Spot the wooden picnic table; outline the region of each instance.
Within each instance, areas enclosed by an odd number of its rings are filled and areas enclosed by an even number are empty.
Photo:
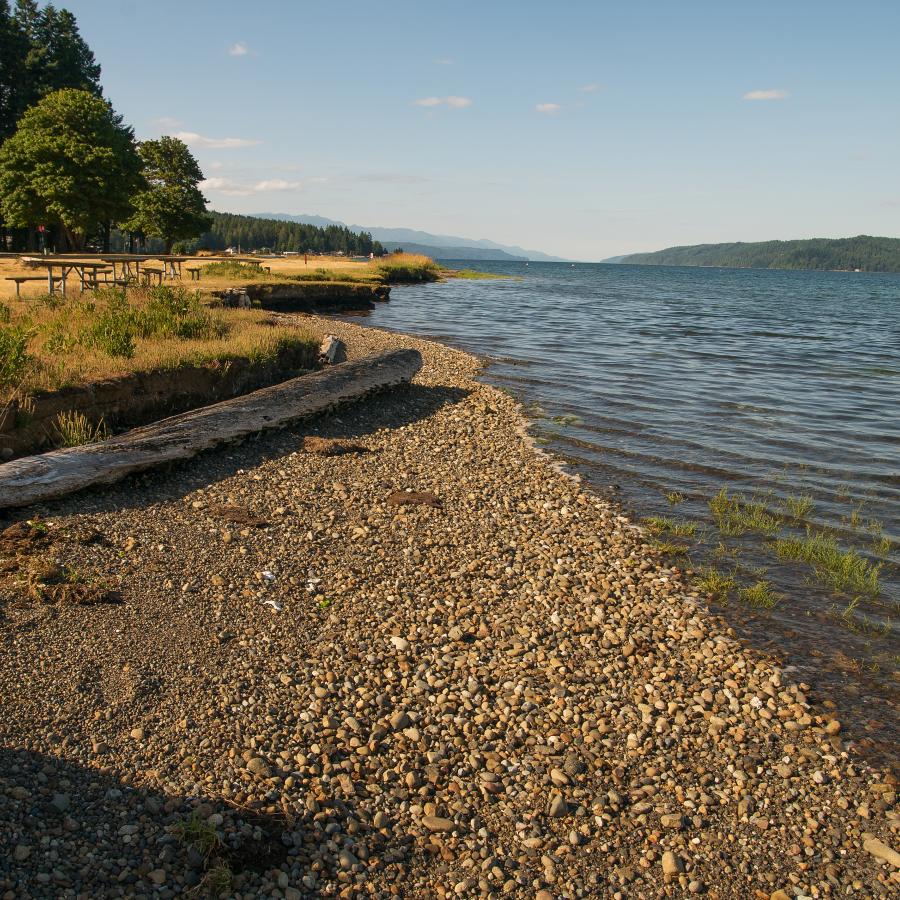
[[[61,293],[62,297],[66,295],[67,280],[73,272],[80,284],[81,290],[94,289],[99,286],[101,273],[109,272],[110,268],[105,262],[87,262],[80,260],[56,259],[48,259],[32,257],[27,259],[32,265],[47,268],[48,294]]]
[[[99,274],[111,272],[112,278],[105,278],[106,283],[124,284],[130,281],[150,283],[155,277],[161,285],[163,280],[182,280],[184,262],[209,262],[227,260],[253,265],[269,271],[269,266],[263,267],[260,258],[243,256],[193,257],[168,254],[123,254],[111,253],[95,257],[99,262],[86,260],[76,254],[20,257],[32,265],[47,268],[48,292],[65,294],[68,281],[73,272],[78,279],[82,290],[98,287],[100,281]],[[148,261],[159,261],[163,267],[153,271],[152,277],[142,278],[142,268]],[[188,271],[192,280],[199,280],[199,267],[189,267]]]
[[[101,260],[111,265],[115,274],[117,267],[121,267],[122,278],[139,280],[141,273],[141,265],[150,261],[159,260],[162,264],[163,279],[182,279],[182,266],[185,261],[194,258],[179,256],[154,254],[136,255],[112,254],[101,256]]]

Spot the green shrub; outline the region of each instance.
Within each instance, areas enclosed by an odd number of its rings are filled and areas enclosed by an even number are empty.
[[[877,597],[880,592],[880,579],[881,564],[873,564],[853,549],[842,551],[833,536],[808,530],[805,538],[791,537],[780,539],[775,544],[776,553],[781,559],[805,562],[812,566],[817,578],[835,590],[856,593],[870,597]]]
[[[738,588],[738,599],[742,602],[754,607],[762,609],[771,609],[779,603],[783,596],[773,590],[771,584],[765,580],[760,580],[751,586]]]
[[[31,329],[22,324],[0,326],[0,385],[6,386],[17,385],[23,380],[27,371],[33,360],[28,351],[28,346],[31,335]]]
[[[73,447],[103,441],[109,437],[109,431],[103,418],[94,426],[84,414],[76,411],[66,411],[58,414],[54,422],[58,435],[58,447]]]
[[[140,336],[144,338],[176,338],[184,340],[221,338],[229,331],[224,321],[215,318],[211,312],[201,304],[199,293],[191,291],[182,286],[155,286],[148,291],[148,302],[141,308],[135,311],[135,322]]]
[[[767,535],[775,535],[781,524],[780,518],[768,511],[764,504],[756,500],[748,500],[741,494],[730,496],[726,488],[722,488],[717,495],[709,501],[709,507],[718,527],[723,534],[731,536],[739,536],[749,532],[757,532]]]
[[[210,277],[231,278],[242,280],[258,280],[268,278],[269,274],[259,265],[251,263],[244,263],[233,260],[226,260],[208,264],[202,268],[201,275]]]
[[[436,281],[440,278],[442,270],[432,259],[423,255],[396,253],[378,260],[376,266],[377,270],[387,282],[400,283],[416,283]]]
[[[722,603],[727,603],[730,593],[737,587],[737,581],[734,573],[727,574],[713,567],[707,567],[700,570],[699,576],[696,580],[697,587],[703,592],[709,595],[715,601]]]
[[[111,357],[133,358],[136,348],[136,332],[133,310],[129,306],[125,293],[117,287],[96,292],[96,298],[107,305],[98,312],[94,321],[81,337],[83,343],[99,350]]]

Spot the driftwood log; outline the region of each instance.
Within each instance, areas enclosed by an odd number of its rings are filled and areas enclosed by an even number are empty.
[[[358,399],[374,391],[409,381],[421,369],[422,361],[418,351],[406,349],[371,356],[298,377],[245,395],[171,417],[130,431],[100,443],[58,450],[12,461],[0,466],[0,508],[23,506],[62,496],[87,487],[115,482],[127,476],[168,462],[187,459],[206,449],[331,408],[340,403]]]

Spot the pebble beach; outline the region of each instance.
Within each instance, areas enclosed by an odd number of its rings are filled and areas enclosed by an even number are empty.
[[[900,888],[895,776],[869,766],[834,713],[811,704],[808,685],[793,682],[775,660],[743,643],[638,526],[534,447],[515,399],[477,380],[480,360],[442,345],[337,321],[303,317],[303,325],[342,337],[352,358],[401,346],[419,349],[425,364],[413,384],[165,470],[5,517],[0,554],[0,898],[202,897],[613,898],[861,898],[897,896]],[[28,589],[31,561],[55,564],[104,589],[67,603]]]

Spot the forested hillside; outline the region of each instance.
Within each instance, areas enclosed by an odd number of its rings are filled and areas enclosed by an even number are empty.
[[[213,222],[211,230],[189,245],[188,249],[200,248],[220,251],[230,247],[240,247],[242,251],[268,249],[274,252],[292,251],[303,252],[341,252],[347,255],[382,255],[385,249],[366,232],[356,233],[343,226],[330,225],[325,227],[225,213],[211,212]]]
[[[656,252],[632,254],[617,258],[616,262],[641,265],[674,265],[827,270],[852,270],[894,272],[900,271],[900,239],[862,235],[850,238],[728,243],[673,247]]]

